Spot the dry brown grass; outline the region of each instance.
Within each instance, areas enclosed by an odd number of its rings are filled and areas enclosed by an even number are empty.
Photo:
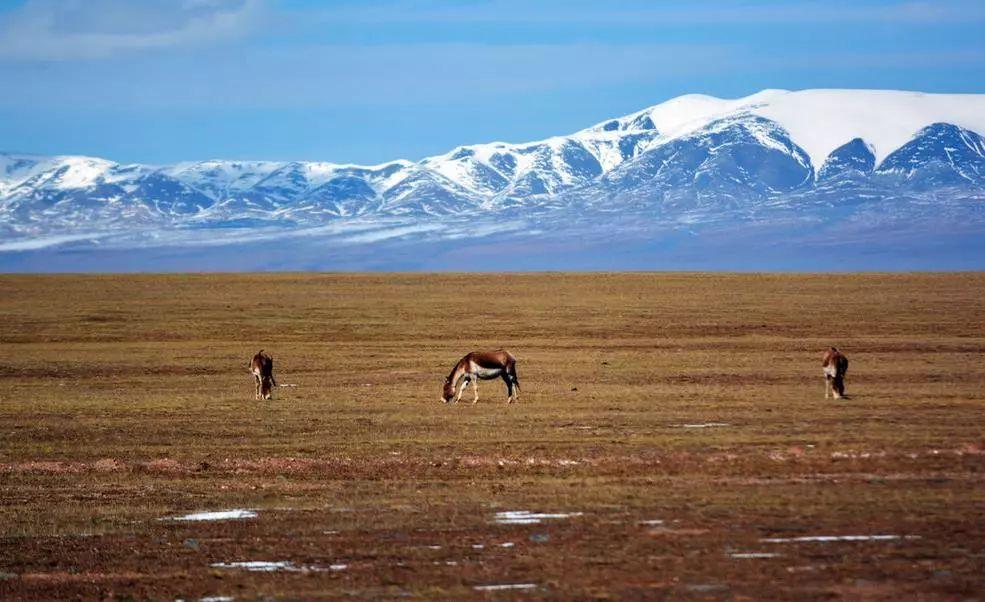
[[[985,552],[983,404],[985,396],[985,275],[739,275],[679,274],[3,276],[0,280],[0,493],[0,599],[234,597],[489,597],[473,585],[533,582],[537,589],[497,594],[549,598],[961,598],[981,595]],[[479,405],[437,403],[442,378],[465,351],[504,346],[518,355],[522,403],[507,407],[502,382],[482,382]],[[824,400],[819,351],[835,343],[850,356],[847,401]],[[272,402],[255,402],[246,362],[260,346],[273,355],[280,388]],[[301,566],[348,565],[341,571],[257,573],[209,567],[211,563],[284,559]],[[195,510],[258,509],[256,520],[181,524],[157,519]],[[761,538],[831,534],[897,534],[912,539],[828,543],[766,543]],[[497,525],[495,512],[516,509],[583,514],[533,525]],[[777,552],[772,558],[732,558],[731,552]],[[683,428],[680,424],[728,423],[727,427]]]

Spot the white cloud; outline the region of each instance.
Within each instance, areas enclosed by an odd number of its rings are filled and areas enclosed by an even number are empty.
[[[259,108],[292,107],[325,108],[351,104],[385,106],[458,102],[468,102],[478,97],[500,97],[554,91],[576,91],[604,86],[651,82],[662,77],[682,77],[699,70],[709,75],[735,68],[734,48],[710,45],[654,44],[619,45],[583,44],[488,45],[459,43],[455,44],[371,45],[306,45],[302,47],[222,48],[212,52],[175,54],[140,61],[139,68],[126,68],[126,77],[120,77],[121,66],[118,62],[64,63],[50,66],[39,78],[37,69],[7,69],[11,92],[0,96],[0,106],[55,106],[115,108],[190,108],[214,106]]]
[[[243,36],[253,29],[257,22],[263,0],[185,0],[181,4],[157,0],[138,2],[121,2],[110,0],[31,0],[22,7],[8,12],[0,24],[0,59],[31,60],[72,60],[110,57],[129,52],[213,43]]]
[[[881,22],[912,23],[978,21],[985,19],[985,6],[970,0],[951,0],[879,2],[852,0],[835,0],[796,2],[763,0],[742,3],[720,0],[651,2],[645,1],[617,4],[597,2],[545,1],[535,3],[528,0],[491,0],[480,4],[470,3],[438,2],[424,5],[414,0],[392,0],[388,2],[356,4],[346,7],[302,12],[308,20],[315,16],[326,21],[368,23],[406,22],[499,23],[555,23],[634,24],[706,24],[739,23],[743,24]]]

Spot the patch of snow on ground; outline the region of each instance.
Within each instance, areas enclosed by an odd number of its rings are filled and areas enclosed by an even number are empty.
[[[673,425],[682,428],[703,428],[726,427],[731,425],[728,423],[723,423],[714,422],[710,423],[705,423],[687,424]]]
[[[199,512],[177,517],[167,517],[160,520],[189,521],[206,521],[235,520],[253,518],[258,516],[256,511],[247,509],[231,509],[233,510]]]
[[[497,512],[494,519],[497,524],[538,524],[547,519],[561,519],[583,515],[581,512],[569,513],[533,513],[529,511],[520,510],[518,511],[511,511]]]
[[[474,589],[478,591],[491,591],[514,590],[520,590],[533,589],[537,587],[537,584],[524,583],[522,584],[502,584],[486,585],[474,586]]]
[[[345,570],[349,566],[345,564],[333,564],[327,568],[312,566],[296,565],[290,561],[242,561],[244,562],[214,563],[209,566],[214,568],[235,569],[240,569],[255,572],[275,572],[279,571],[290,572],[322,572],[326,570],[335,571]]]
[[[906,539],[919,539],[919,536],[906,536],[883,534],[878,535],[834,535],[812,536],[806,536],[787,538],[764,538],[760,540],[761,542],[772,543],[811,542],[831,542],[854,541],[882,541]]]
[[[295,566],[291,561],[243,561],[245,562],[215,563],[209,565],[214,568],[235,569],[241,569],[254,572],[271,572],[280,571],[295,572],[302,571],[302,568]]]

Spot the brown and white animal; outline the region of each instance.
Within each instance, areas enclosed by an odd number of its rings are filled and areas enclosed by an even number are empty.
[[[479,399],[477,387],[478,380],[489,380],[501,377],[507,385],[508,403],[518,402],[519,385],[516,370],[516,361],[515,356],[504,350],[485,352],[472,352],[463,357],[455,366],[443,384],[442,402],[447,403],[451,401],[458,402],[469,383],[472,383],[474,395],[473,403],[477,403]]]
[[[250,371],[253,375],[256,381],[256,400],[262,399],[267,400],[271,399],[272,389],[276,386],[276,382],[273,376],[273,359],[261,349],[252,359],[249,366]]]
[[[845,397],[845,391],[844,378],[848,368],[848,358],[835,347],[830,347],[824,354],[822,363],[825,382],[825,398],[827,399],[832,392],[835,399],[840,399]]]

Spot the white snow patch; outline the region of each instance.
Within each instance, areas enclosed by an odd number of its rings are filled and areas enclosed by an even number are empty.
[[[216,563],[209,565],[214,568],[235,569],[241,569],[254,572],[273,572],[277,571],[298,572],[304,570],[289,561],[242,561],[244,562]]]
[[[275,572],[279,571],[288,572],[323,572],[327,570],[332,571],[341,571],[349,567],[345,564],[333,564],[326,568],[322,567],[301,565],[296,565],[290,561],[242,561],[244,562],[214,563],[209,566],[214,568],[233,569],[240,569],[253,572]]]
[[[888,534],[879,534],[877,535],[835,535],[807,536],[788,538],[766,538],[760,539],[761,542],[772,543],[811,542],[831,542],[854,541],[884,541],[906,539],[919,539],[919,536],[904,536]]]
[[[699,94],[690,94],[674,98],[638,113],[648,113],[658,131],[670,138],[679,136],[704,126],[713,121],[736,111],[742,107],[759,102],[780,92],[769,90],[748,97],[737,99],[725,99]]]
[[[494,520],[497,524],[537,524],[549,519],[563,519],[572,517],[581,516],[582,512],[566,513],[535,513],[523,510],[517,511],[506,511],[496,513]]]
[[[105,234],[79,234],[77,235],[60,235],[36,237],[0,243],[0,251],[21,251],[36,250],[71,242],[90,240],[95,241]]]
[[[60,157],[61,163],[53,174],[49,176],[48,180],[52,188],[65,190],[66,189],[82,188],[94,185],[114,164],[107,160],[95,158],[76,156]]]
[[[491,591],[514,590],[522,590],[533,589],[537,587],[537,584],[525,583],[519,583],[517,584],[502,584],[484,585],[474,586],[474,589],[478,591]]]
[[[423,234],[431,232],[437,232],[443,229],[440,224],[426,224],[411,225],[381,229],[361,234],[345,237],[342,241],[350,243],[373,243],[393,238],[397,238],[417,234]]]
[[[237,520],[241,519],[254,518],[258,516],[256,511],[248,509],[231,509],[233,510],[213,511],[200,512],[174,517],[166,517],[158,520],[189,521],[208,521]]]
[[[931,94],[886,90],[860,90],[817,89],[780,93],[757,107],[750,107],[753,113],[777,122],[790,134],[791,139],[809,155],[815,169],[819,169],[830,153],[854,138],[861,138],[873,147],[877,165],[891,153],[909,141],[920,129],[937,122],[946,122],[981,133],[985,130],[985,114],[982,95],[964,94]]]
[[[673,425],[681,428],[703,428],[726,427],[731,425],[728,423],[710,422],[712,423],[703,423],[687,424]]]
[[[936,122],[946,122],[980,133],[985,131],[985,94],[933,94],[887,90],[810,89],[801,91],[765,90],[745,98],[725,99],[695,94],[678,97],[620,119],[624,123],[647,113],[662,136],[653,142],[653,146],[684,136],[720,119],[745,114],[753,114],[776,122],[787,131],[792,141],[805,151],[817,171],[834,150],[856,138],[862,138],[873,150],[877,165],[886,157],[906,143],[923,128]],[[574,136],[585,135],[600,126],[595,126]]]

